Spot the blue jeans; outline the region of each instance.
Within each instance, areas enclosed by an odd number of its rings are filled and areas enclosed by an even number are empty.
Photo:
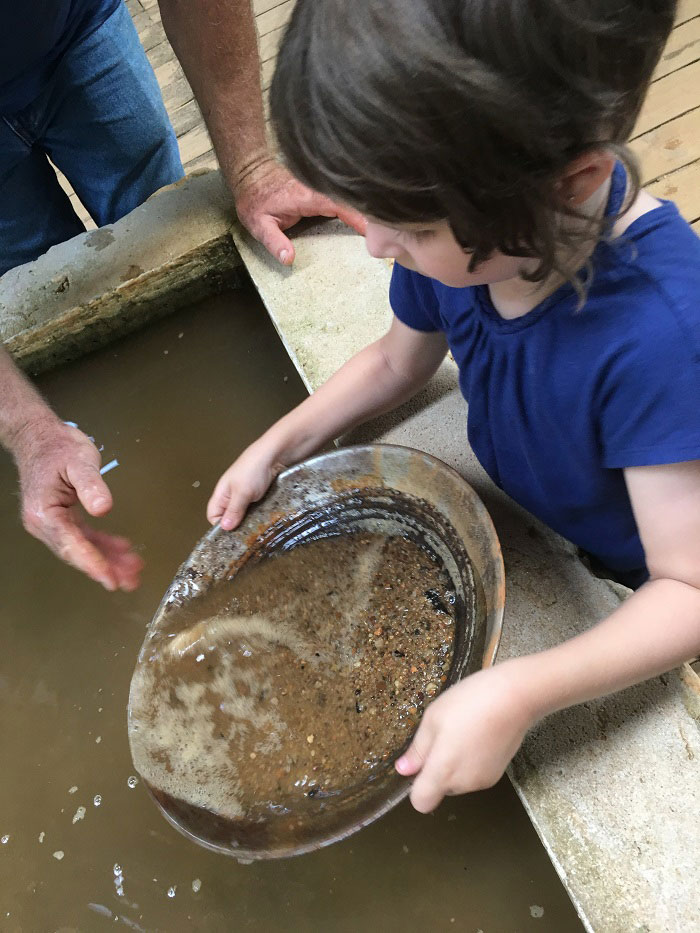
[[[65,53],[51,79],[38,98],[18,113],[0,116],[0,275],[15,266],[35,259],[52,246],[85,230],[58,181],[47,157],[65,174],[97,226],[114,222],[140,204],[157,189],[184,176],[177,141],[166,112],[158,84],[124,3],[120,5],[97,30],[75,42]]]

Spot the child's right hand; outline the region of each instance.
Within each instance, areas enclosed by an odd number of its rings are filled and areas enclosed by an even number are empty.
[[[256,442],[246,449],[221,477],[216,485],[207,507],[207,517],[211,524],[218,522],[224,530],[231,530],[239,525],[251,503],[260,500],[278,474],[284,469],[285,465],[274,458],[260,443]]]

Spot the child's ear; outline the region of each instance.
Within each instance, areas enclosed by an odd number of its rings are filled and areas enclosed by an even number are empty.
[[[614,155],[608,151],[602,150],[592,150],[580,156],[571,162],[556,185],[557,190],[563,205],[573,208],[582,204],[590,198],[610,177],[614,168],[616,160]]]

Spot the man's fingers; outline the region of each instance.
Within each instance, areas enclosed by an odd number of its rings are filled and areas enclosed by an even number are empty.
[[[108,560],[95,545],[90,542],[79,526],[69,519],[67,514],[59,521],[55,521],[43,530],[42,540],[62,559],[111,591],[118,588],[118,580]]]
[[[144,567],[144,560],[133,551],[131,542],[126,538],[101,531],[84,525],[82,530],[86,538],[95,545],[107,560],[120,588],[127,591],[134,591],[140,584],[140,575]]]
[[[109,488],[101,476],[98,467],[80,460],[68,464],[66,470],[67,479],[74,489],[81,504],[90,515],[97,517],[104,515],[111,509],[113,500]]]
[[[340,220],[353,229],[362,236],[366,234],[367,221],[365,217],[357,211],[351,208],[340,207],[336,205],[337,216]]]
[[[133,546],[131,541],[124,537],[99,530],[85,525],[82,530],[87,538],[109,556],[117,556],[131,551]]]
[[[251,231],[273,257],[284,265],[291,265],[295,257],[295,251],[291,242],[281,229],[277,220],[272,215],[267,215],[259,220],[256,231]]]

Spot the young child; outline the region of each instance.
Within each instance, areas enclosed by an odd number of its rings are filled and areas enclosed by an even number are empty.
[[[368,218],[366,241],[371,255],[396,259],[390,295],[395,317],[387,334],[353,358],[317,392],[266,432],[222,476],[208,505],[208,518],[232,529],[280,471],[359,423],[399,405],[422,388],[451,349],[468,406],[468,440],[491,478],[513,498],[637,589],[614,613],[585,633],[548,651],[507,661],[456,684],[428,707],[411,746],[395,765],[402,775],[415,776],[411,797],[416,810],[431,811],[444,796],[488,787],[499,779],[532,724],[555,710],[607,694],[664,672],[700,652],[700,242],[672,205],[639,190],[637,173],[625,146],[674,18],[675,2],[652,0],[298,0],[280,56],[272,91],[272,111],[281,147],[294,174],[311,187],[361,210]]]

